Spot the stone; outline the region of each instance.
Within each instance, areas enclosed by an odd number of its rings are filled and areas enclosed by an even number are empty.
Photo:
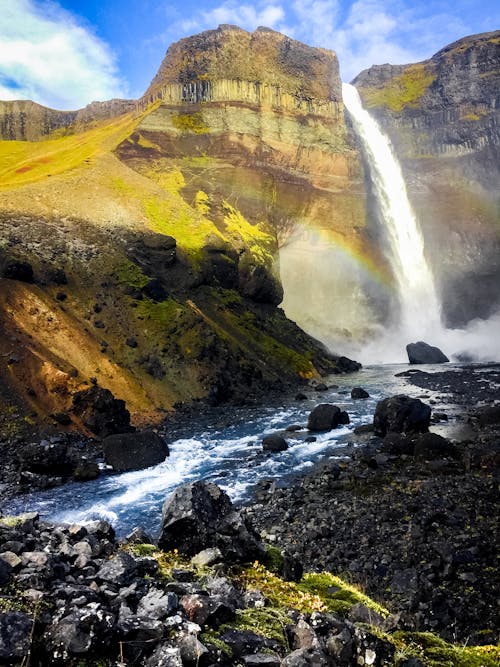
[[[420,460],[432,460],[446,458],[458,458],[458,451],[457,447],[444,437],[434,433],[426,433],[414,438],[414,457]]]
[[[130,424],[130,414],[126,408],[124,400],[116,399],[109,390],[96,386],[88,388],[75,393],[73,397],[73,412],[82,422],[84,426],[95,434],[101,437],[105,437],[112,434],[129,432],[134,431]]]
[[[10,664],[18,659],[25,658],[30,650],[31,642],[31,637],[34,620],[22,612],[13,611],[11,612],[0,613],[0,660],[5,663]]]
[[[100,470],[98,464],[94,461],[92,461],[82,457],[76,464],[73,474],[74,479],[80,481],[87,481],[95,479],[100,475]]]
[[[239,511],[235,510],[227,494],[213,483],[200,481],[179,486],[166,500],[163,507],[160,535],[158,542],[160,548],[167,550],[176,548],[183,553],[192,556],[207,548],[218,547],[227,561],[249,562],[262,556],[263,548],[259,537],[247,523]]]
[[[18,555],[11,551],[5,551],[0,554],[0,559],[5,563],[12,569],[17,569],[21,566],[22,562]],[[10,571],[3,569],[3,567],[0,563],[0,585],[2,585],[8,581],[9,577],[5,578],[6,574],[10,574]]]
[[[145,661],[145,667],[183,667],[181,652],[179,648],[167,646],[160,646],[155,649],[150,657]]]
[[[280,667],[281,662],[280,658],[276,655],[265,653],[257,653],[255,654],[245,655],[242,657],[243,663],[246,667]]]
[[[223,561],[223,556],[221,551],[217,548],[211,548],[200,551],[199,553],[192,557],[191,562],[195,567],[206,567],[214,565],[215,563]]]
[[[129,554],[122,551],[112,558],[103,564],[96,574],[96,578],[104,582],[108,582],[122,586],[127,585],[131,582],[136,571],[137,567],[135,559]]]
[[[310,650],[302,648],[294,651],[288,655],[282,660],[281,665],[283,667],[326,667],[329,663],[325,654],[321,651],[317,649]]]
[[[145,529],[139,526],[134,528],[125,538],[127,543],[132,544],[154,544],[153,538],[145,531]]]
[[[204,656],[208,654],[208,649],[198,639],[195,634],[185,634],[179,638],[179,648],[183,666],[184,665],[199,665]]]
[[[74,608],[66,615],[62,609],[61,615],[56,615],[44,636],[44,640],[54,656],[67,659],[71,656],[81,656],[106,645],[112,635],[115,619],[113,615],[107,611],[98,603],[92,603],[80,608]]]
[[[405,395],[397,395],[378,402],[376,408],[374,416],[374,434],[380,436],[385,436],[388,432],[409,433],[427,433],[430,422],[431,412],[431,408],[419,399],[411,398]]]
[[[391,455],[402,455],[413,456],[415,444],[413,438],[400,433],[390,432],[386,434],[380,448],[381,451]]]
[[[406,349],[410,364],[439,364],[449,362],[449,360],[439,348],[432,346],[422,341],[415,343],[411,343],[406,346]]]
[[[107,464],[111,465],[116,472],[120,472],[144,469],[162,463],[169,455],[169,448],[163,439],[156,433],[152,431],[144,431],[133,433],[121,433],[107,436],[102,442],[105,459]]]
[[[263,451],[277,452],[286,451],[288,448],[288,444],[286,440],[281,436],[277,434],[270,434],[272,435],[265,436],[262,441]]]
[[[364,389],[360,387],[353,387],[351,391],[351,398],[356,400],[358,399],[362,399],[369,398],[369,393]]]
[[[234,609],[227,605],[217,596],[209,596],[196,594],[183,596],[180,601],[180,606],[189,620],[201,626],[208,625],[216,625],[233,620],[234,616]]]
[[[151,588],[140,600],[137,609],[137,616],[161,620],[170,615],[178,609],[178,598],[175,593],[167,592],[167,593],[155,588]]]
[[[9,556],[5,560],[2,556],[0,559],[0,586],[7,584],[10,580],[13,567],[9,562]]]
[[[309,415],[307,427],[310,431],[327,431],[332,429],[345,422],[345,416],[348,413],[343,413],[338,406],[330,404],[320,404],[313,409]]]

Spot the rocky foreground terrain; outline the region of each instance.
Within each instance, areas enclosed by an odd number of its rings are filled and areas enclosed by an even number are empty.
[[[101,521],[81,526],[53,526],[33,514],[0,518],[0,658],[5,664],[58,665],[210,665],[343,666],[366,665],[492,667],[498,663],[497,636],[498,606],[496,521],[500,409],[498,405],[498,367],[428,374],[414,369],[405,373],[410,382],[441,393],[460,410],[462,419],[450,418],[449,438],[428,432],[429,423],[445,425],[447,419],[439,405],[398,395],[378,403],[373,424],[358,428],[357,439],[340,459],[326,461],[311,474],[281,489],[272,480],[260,485],[252,504],[238,511],[216,485],[199,482],[181,486],[165,502],[159,539],[155,541],[138,528],[123,542],[117,542],[112,527]],[[312,412],[308,426],[312,434],[345,419],[335,407],[322,407]]]

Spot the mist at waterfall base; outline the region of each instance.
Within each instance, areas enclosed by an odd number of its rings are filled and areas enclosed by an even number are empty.
[[[451,359],[467,361],[500,361],[500,310],[487,320],[472,320],[465,328],[449,329],[442,324],[442,310],[431,268],[426,259],[423,238],[415,214],[409,201],[405,183],[400,166],[387,136],[382,132],[377,123],[363,107],[357,89],[349,84],[342,84],[343,100],[363,149],[368,167],[386,239],[387,256],[394,276],[397,296],[397,305],[389,323],[385,325],[372,324],[367,338],[354,341],[344,340],[328,341],[331,347],[341,346],[342,353],[351,355],[363,363],[397,363],[407,361],[406,344],[421,340],[438,347]]]

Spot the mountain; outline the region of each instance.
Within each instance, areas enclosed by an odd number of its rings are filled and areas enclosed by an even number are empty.
[[[352,232],[331,198],[363,199],[350,193],[352,171],[361,174],[356,152],[350,145],[343,116],[337,62],[333,52],[313,49],[264,28],[251,34],[233,27],[223,26],[172,45],[148,92],[141,100],[94,103],[80,112],[56,112],[30,102],[2,102],[0,156],[0,296],[2,415],[6,425],[14,414],[24,415],[27,423],[53,419],[81,425],[71,406],[74,393],[97,385],[124,399],[136,423],[157,421],[176,405],[204,398],[214,403],[282,389],[291,383],[358,367],[336,358],[287,319],[278,305],[284,297],[278,267],[278,236],[314,209],[319,220],[331,211],[339,228]]]
[[[500,236],[498,232],[500,201],[498,186],[500,176],[500,30],[467,37],[447,46],[426,61],[408,65],[378,65],[362,72],[354,80],[366,107],[376,117],[390,137],[402,165],[410,196],[423,230],[433,269],[443,295],[444,311],[450,325],[462,325],[474,317],[487,317],[500,306],[498,286],[500,282]]]

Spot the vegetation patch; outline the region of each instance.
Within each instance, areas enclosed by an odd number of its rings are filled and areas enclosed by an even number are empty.
[[[3,187],[11,187],[41,180],[47,177],[62,173],[86,163],[90,162],[97,156],[111,151],[128,136],[140,119],[131,114],[100,123],[97,127],[78,134],[38,141],[0,141],[0,182]]]
[[[428,667],[497,667],[500,663],[500,646],[459,646],[450,644],[432,633],[424,632],[396,632],[388,637],[397,646],[400,656],[414,656],[418,658]]]
[[[237,241],[240,240],[248,247],[253,256],[262,263],[274,260],[271,251],[275,244],[275,239],[271,234],[263,230],[260,224],[254,225],[247,221],[240,211],[226,201],[223,202],[224,220],[227,232],[232,239]]]
[[[139,266],[128,260],[124,260],[115,270],[115,274],[119,284],[133,287],[140,289],[146,285],[150,280],[143,272]]]
[[[144,299],[138,303],[136,311],[141,318],[152,321],[156,323],[163,328],[166,328],[174,323],[178,316],[185,308],[178,302],[172,298],[169,298],[161,302],[155,302],[148,299]]]
[[[225,630],[233,629],[251,631],[269,639],[276,641],[285,648],[289,650],[288,642],[286,634],[286,627],[292,622],[284,609],[275,607],[265,607],[263,608],[249,608],[236,611],[236,620],[231,624],[221,626],[221,634]]]
[[[172,123],[175,128],[183,133],[206,134],[210,132],[210,128],[205,124],[201,111],[188,114],[176,114],[172,116]]]
[[[362,96],[365,104],[369,108],[382,106],[395,112],[399,112],[408,107],[417,107],[423,95],[435,80],[437,75],[432,65],[423,63],[418,63],[406,67],[403,73],[387,81],[383,87],[368,87],[360,90]]]
[[[320,597],[328,610],[345,616],[353,605],[357,604],[361,604],[374,611],[378,614],[384,617],[389,616],[389,611],[366,595],[357,587],[328,572],[320,573],[306,573],[298,586],[299,589]]]

